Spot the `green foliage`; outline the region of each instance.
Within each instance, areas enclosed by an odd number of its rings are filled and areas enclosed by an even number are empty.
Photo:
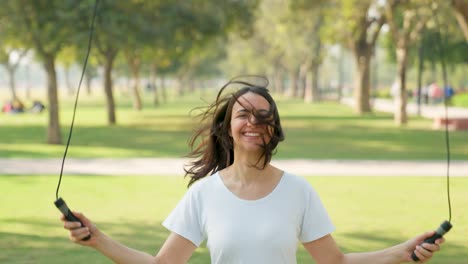
[[[282,71],[297,72],[301,65],[310,65],[313,60],[321,61],[324,52],[319,52],[315,47],[321,44],[323,36],[322,28],[324,17],[330,13],[328,9],[319,4],[319,2],[312,2],[267,0],[262,2],[258,8],[257,19],[254,25],[254,34],[246,39],[241,37],[231,36],[229,42],[227,60],[223,68],[225,72],[230,75],[247,74],[260,74],[271,75]]]
[[[37,1],[9,1],[2,6],[1,10],[5,19],[7,31],[15,32],[15,38],[26,45],[35,49],[39,56],[47,54],[55,54],[65,45],[70,43],[70,39],[72,39],[73,33],[71,29],[73,25],[75,3],[68,1],[63,1],[53,0],[51,1],[39,0]]]

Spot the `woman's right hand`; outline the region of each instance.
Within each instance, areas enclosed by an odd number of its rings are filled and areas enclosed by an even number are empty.
[[[66,220],[64,215],[61,216],[61,220],[65,229],[69,230],[69,236],[71,241],[78,244],[86,246],[94,247],[97,245],[97,241],[98,237],[101,233],[93,223],[81,213],[73,211],[72,213],[78,218],[79,218],[84,225],[82,228],[80,222],[70,221]],[[89,235],[91,235],[90,239],[86,241],[81,240]]]

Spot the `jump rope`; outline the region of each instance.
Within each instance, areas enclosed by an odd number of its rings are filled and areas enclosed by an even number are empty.
[[[59,179],[57,186],[56,193],[56,201],[54,202],[55,206],[59,209],[68,221],[80,222],[82,228],[84,225],[81,220],[74,215],[69,208],[65,201],[61,198],[59,198],[59,190],[63,173],[64,165],[71,139],[73,130],[75,117],[78,101],[80,89],[85,73],[92,44],[92,39],[94,31],[95,19],[96,17],[99,0],[95,0],[94,7],[92,19],[89,31],[89,36],[87,49],[82,71],[77,90],[77,92],[74,104],[74,108],[67,142],[62,161]],[[90,239],[92,235],[89,235],[81,240],[86,241]]]
[[[424,240],[424,242],[433,244],[436,240],[440,238],[452,228],[451,220],[452,216],[450,193],[450,162],[451,158],[450,153],[450,145],[448,124],[449,122],[448,113],[447,90],[449,86],[448,85],[446,67],[444,49],[445,45],[442,44],[442,39],[441,35],[442,33],[440,23],[438,17],[438,15],[433,8],[433,15],[437,27],[436,40],[436,44],[442,68],[443,82],[443,93],[445,125],[445,134],[446,156],[446,187],[448,207],[448,220],[443,221],[436,231],[434,235]],[[411,258],[415,261],[420,261],[413,251]]]
[[[95,22],[99,1],[100,0],[95,0],[94,7],[89,33],[88,45],[81,75],[79,82],[75,99],[73,113],[67,141],[61,165],[60,173],[56,191],[56,201],[54,202],[55,206],[59,209],[68,221],[80,222],[81,226],[85,226],[80,219],[73,214],[66,203],[61,197],[59,199],[59,190],[61,183],[63,172],[65,162],[72,135],[74,124],[80,89],[85,73],[92,44]],[[446,156],[446,182],[449,218],[442,223],[436,231],[434,235],[424,240],[424,243],[435,243],[436,240],[440,238],[452,228],[451,219],[452,216],[451,211],[450,188],[450,145],[448,125],[448,106],[446,98],[444,97],[445,123],[445,134]],[[437,46],[439,53],[442,67],[443,77],[444,89],[448,87],[446,68],[442,44],[440,26],[437,16],[434,11],[434,16],[439,30],[439,34],[437,34]],[[420,261],[413,251],[412,258],[415,261]],[[89,235],[81,240],[86,241],[92,237]],[[444,91],[444,95],[445,97],[445,89]]]

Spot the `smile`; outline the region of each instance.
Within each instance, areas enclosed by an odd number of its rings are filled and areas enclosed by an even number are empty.
[[[256,137],[260,136],[260,133],[250,132],[246,132],[242,134],[245,136],[250,137]]]

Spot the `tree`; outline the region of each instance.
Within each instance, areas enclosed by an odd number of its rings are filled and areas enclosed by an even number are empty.
[[[7,17],[9,22],[8,30],[15,33],[16,38],[23,43],[28,43],[39,58],[47,74],[47,92],[49,115],[47,134],[47,142],[50,144],[61,144],[61,136],[59,118],[59,104],[57,90],[57,79],[55,63],[57,55],[65,44],[74,37],[71,30],[74,19],[73,15],[74,3],[65,1],[55,0],[40,0],[34,1],[20,0],[4,2],[1,10],[5,12],[3,15]]]
[[[331,8],[334,4],[323,0],[315,1],[293,0],[290,5],[292,13],[291,15],[295,21],[296,27],[299,27],[303,33],[299,35],[304,35],[306,43],[308,43],[308,55],[307,60],[304,65],[303,71],[305,71],[304,92],[304,102],[315,102],[320,100],[319,85],[319,70],[322,63],[323,62],[325,41],[323,36],[326,30],[325,24],[331,21],[326,21],[330,15]]]
[[[18,99],[16,91],[16,85],[15,74],[21,60],[26,54],[28,50],[26,49],[17,48],[17,49],[6,46],[0,47],[0,64],[3,65],[7,72],[8,76],[9,85],[11,94],[11,100],[14,101]]]
[[[61,64],[64,67],[65,84],[69,95],[72,96],[74,93],[74,88],[71,82],[70,77],[70,71],[73,64],[79,59],[77,56],[77,50],[75,46],[65,46],[58,54],[57,57],[57,62]]]
[[[355,107],[355,111],[360,114],[368,112],[371,112],[370,100],[371,60],[374,53],[375,45],[381,29],[385,21],[385,17],[379,9],[379,6],[371,0],[349,0],[342,3],[342,19],[339,23],[339,26],[343,26],[345,37],[345,41],[352,52],[353,56],[355,60],[356,68],[354,89]],[[342,23],[346,23],[344,26]]]
[[[270,0],[262,1],[257,12],[257,19],[254,25],[254,33],[247,39],[231,36],[228,51],[228,59],[225,67],[226,71],[240,74],[253,73],[271,75],[273,92],[284,93],[289,96],[303,97],[307,101],[318,100],[318,70],[322,62],[323,52],[322,35],[320,29],[324,22],[324,9],[315,1],[289,1]],[[289,85],[288,89],[284,89],[285,84]]]
[[[17,39],[14,30],[12,30],[14,25],[10,21],[7,16],[2,16],[0,20],[0,64],[3,65],[7,72],[9,85],[11,96],[12,101],[17,100],[16,85],[15,74],[20,62],[27,53],[29,49]]]
[[[408,60],[408,55],[409,49],[415,42],[420,35],[421,32],[432,15],[432,10],[428,7],[432,3],[425,1],[408,0],[404,1],[394,0],[387,0],[385,6],[385,12],[393,41],[396,49],[397,69],[397,78],[396,83],[399,88],[399,92],[395,95],[396,97],[397,108],[394,114],[394,120],[397,125],[406,124],[408,119],[406,110],[407,100],[406,75]]]

